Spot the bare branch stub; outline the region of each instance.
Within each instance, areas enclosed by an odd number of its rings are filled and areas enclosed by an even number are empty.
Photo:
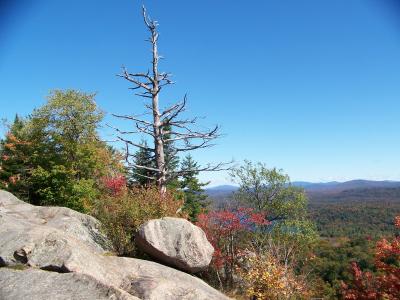
[[[129,166],[139,169],[145,169],[154,172],[156,176],[155,180],[162,193],[166,191],[166,185],[169,179],[183,175],[189,172],[194,172],[226,170],[229,163],[221,163],[214,165],[207,165],[196,170],[187,170],[169,171],[165,158],[165,144],[174,144],[174,153],[180,153],[208,147],[212,146],[211,141],[219,137],[219,127],[217,126],[209,130],[203,131],[194,129],[198,118],[185,119],[181,118],[182,113],[185,112],[187,101],[187,95],[185,95],[182,101],[172,105],[164,110],[160,109],[160,99],[159,95],[162,88],[174,83],[171,79],[171,74],[166,72],[159,72],[159,61],[161,57],[158,52],[158,44],[159,34],[157,30],[158,25],[157,21],[152,20],[143,5],[142,14],[144,23],[150,34],[148,41],[151,45],[152,58],[150,71],[136,73],[130,72],[124,67],[118,76],[125,79],[132,85],[130,89],[136,91],[135,95],[145,98],[149,102],[145,104],[147,115],[152,117],[145,118],[137,115],[121,115],[113,114],[113,116],[133,123],[134,131],[125,131],[115,128],[118,140],[125,142],[126,152],[126,159]],[[155,167],[151,168],[144,166],[136,165],[132,160],[131,147],[138,148],[151,152],[154,155]],[[148,136],[154,141],[154,147],[147,147],[123,136],[134,133],[144,134]]]

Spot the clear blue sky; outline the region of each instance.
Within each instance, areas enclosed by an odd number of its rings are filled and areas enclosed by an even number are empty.
[[[246,158],[282,168],[295,180],[319,181],[346,180],[355,178],[400,180],[400,6],[397,1],[373,0],[347,0],[323,1],[319,0],[197,1],[155,1],[143,1],[150,13],[160,24],[160,51],[166,58],[161,68],[174,74],[175,84],[161,100],[168,104],[188,93],[190,113],[207,117],[200,122],[205,125],[220,124],[225,135],[214,148],[194,153],[194,157],[201,162],[236,159],[237,163]],[[104,0],[47,0],[25,1],[9,0],[0,3],[0,89],[1,117],[12,119],[16,112],[24,115],[41,105],[50,90],[72,88],[90,92],[98,92],[97,101],[101,108],[109,113],[141,113],[143,101],[132,96],[125,81],[115,76],[124,64],[132,71],[146,71],[150,58],[149,45],[144,42],[147,33],[142,23],[140,12],[141,2],[133,0],[108,1]],[[215,185],[229,181],[226,174],[204,174],[202,179],[211,179]],[[118,125],[118,121],[108,117],[106,121]]]

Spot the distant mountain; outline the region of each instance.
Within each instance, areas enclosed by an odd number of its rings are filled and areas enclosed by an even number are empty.
[[[387,202],[394,203],[400,203],[400,187],[370,187],[364,188],[362,187],[353,189],[339,190],[335,190],[327,192],[325,191],[322,192],[318,191],[308,192],[309,199],[311,204],[324,203],[366,203],[375,202],[383,204]]]
[[[293,182],[293,185],[303,187],[306,191],[310,193],[315,192],[334,193],[347,190],[363,189],[376,188],[393,188],[400,187],[400,181],[389,181],[387,180],[383,181],[379,181],[365,180],[357,179],[359,180],[354,180],[343,182],[336,182],[336,181],[324,183],[299,182]]]
[[[219,185],[221,186],[217,186],[208,188],[205,190],[208,196],[212,197],[219,196],[228,196],[237,190],[238,188],[237,186],[229,185]]]
[[[208,191],[233,191],[238,189],[238,187],[233,185],[220,185],[218,186],[207,188]]]
[[[400,188],[400,181],[391,181],[387,180],[383,181],[379,181],[365,180],[358,179],[344,182],[339,182],[335,181],[323,183],[315,183],[311,182],[299,181],[292,182],[293,185],[304,188],[307,193],[311,196],[313,196],[316,194],[334,194],[350,190],[366,189],[385,188]],[[238,188],[237,186],[229,185],[222,185],[209,188],[205,190],[209,197],[214,198],[229,198]]]
[[[292,182],[292,185],[305,188],[306,189],[322,189],[338,185],[342,183],[335,181],[323,183],[317,183],[301,181],[294,181],[296,182]]]

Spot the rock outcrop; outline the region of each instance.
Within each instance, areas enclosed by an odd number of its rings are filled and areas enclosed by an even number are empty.
[[[34,227],[38,225],[44,225],[37,227],[41,229],[45,228],[49,231],[57,232],[60,231],[67,235],[76,239],[83,243],[97,252],[102,252],[110,250],[110,244],[104,234],[101,233],[99,221],[92,217],[64,207],[45,207],[35,206],[20,200],[11,194],[7,192],[0,190],[0,215],[3,219],[0,219],[0,232],[9,231],[11,238],[15,238],[14,233],[23,234],[25,227]],[[9,219],[15,219],[14,223]]]
[[[0,268],[0,277],[1,281],[0,294],[1,299],[37,299],[60,300],[65,300],[78,299],[83,300],[90,299],[107,300],[111,299],[132,300],[138,300],[140,299],[123,291],[100,283],[96,280],[89,276],[75,273],[59,273],[33,269],[22,271],[14,270],[6,268]]]
[[[154,258],[167,265],[192,273],[205,269],[210,264],[214,249],[207,239],[205,234],[202,229],[194,225],[185,219],[166,217],[161,219],[150,220],[141,226],[135,238],[135,242],[140,249]]]
[[[99,229],[99,222],[92,217],[59,207],[38,207],[23,202],[6,192],[0,190],[0,267],[0,295],[0,299],[31,299],[35,300],[50,299],[167,299],[229,299],[199,279],[183,272],[149,261],[123,257],[109,256],[107,252],[109,243]]]

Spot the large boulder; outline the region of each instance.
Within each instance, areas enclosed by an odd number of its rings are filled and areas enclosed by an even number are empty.
[[[205,269],[210,264],[214,249],[207,239],[203,230],[184,219],[168,217],[151,220],[145,223],[140,227],[135,239],[138,248],[154,258],[167,265],[192,273]]]
[[[67,214],[59,213],[50,217],[46,213],[63,208],[36,207],[20,201],[8,193],[0,191],[0,267],[0,299],[30,299],[34,300],[55,299],[147,299],[151,300],[174,299],[188,299],[199,300],[228,298],[199,279],[183,272],[149,261],[130,258],[111,256],[107,253],[103,243],[108,244],[106,240],[97,229],[98,221],[90,217],[66,209]],[[82,220],[82,224],[78,220],[72,228],[65,224],[61,227],[63,218]],[[24,270],[13,270],[9,268],[22,268],[28,268]],[[42,219],[34,216],[47,216]],[[91,228],[92,224],[96,224],[95,228]],[[93,238],[92,231],[96,232]],[[31,216],[28,211],[32,212]]]

